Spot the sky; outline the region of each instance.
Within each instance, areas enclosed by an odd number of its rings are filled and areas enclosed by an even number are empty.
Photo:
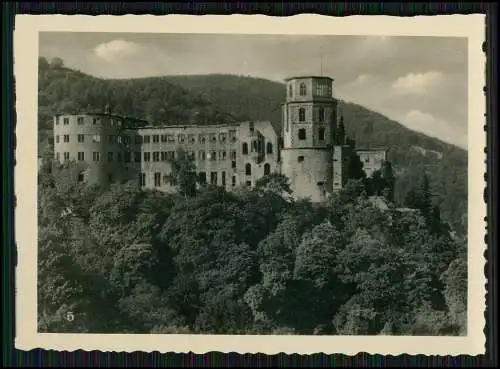
[[[62,57],[66,66],[97,77],[108,78],[132,78],[152,76],[208,74],[220,73],[258,77],[281,82],[287,77],[301,75],[327,75],[334,79],[334,94],[337,98],[362,105],[395,120],[409,128],[467,149],[468,99],[467,74],[467,38],[376,36],[332,36],[200,34],[150,34],[130,33],[42,32],[39,41],[39,55],[47,58]]]

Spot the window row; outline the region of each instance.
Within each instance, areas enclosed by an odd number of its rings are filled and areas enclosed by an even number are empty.
[[[251,151],[254,152],[260,152],[260,141],[256,140],[254,140],[253,142],[252,140]],[[266,145],[266,154],[272,154],[273,152],[273,144],[269,141]],[[248,155],[249,150],[249,146],[246,142],[242,144],[242,154],[244,155]]]
[[[219,177],[219,172],[210,172],[210,178],[208,183],[207,178],[207,172],[199,172],[197,176],[197,181],[200,185],[204,185],[209,183],[216,186],[220,184],[222,186],[226,187],[226,172],[222,171],[220,174],[220,182],[218,181]],[[153,176],[153,183],[154,187],[159,187],[165,185],[176,186],[177,184],[176,178],[170,174],[166,174],[159,172],[155,172]],[[140,185],[143,187],[147,185],[147,178],[146,173],[140,173],[139,176]],[[233,187],[237,185],[237,180],[236,176],[232,176],[231,180],[231,184]]]
[[[141,163],[141,152],[126,152],[122,153],[118,152],[107,152],[107,162],[119,162],[132,163],[130,162]],[[97,162],[102,160],[102,152],[92,152],[92,161]],[[77,152],[77,161],[84,161],[91,158],[86,158],[85,152]],[[62,152],[64,161],[70,160],[70,152]],[[55,156],[56,160],[60,160],[60,153],[56,152]]]
[[[136,136],[136,143],[157,143],[161,142],[168,143],[172,143],[176,142],[181,143],[196,143],[196,136],[193,134],[185,134],[181,133],[176,136],[172,134],[150,135]],[[233,142],[237,141],[236,131],[229,131],[229,134],[225,132],[219,133],[212,133],[206,134],[202,133],[198,135],[198,143],[205,143],[207,139],[211,142],[218,142],[225,143],[229,140]]]
[[[325,109],[322,107],[321,106],[318,110],[318,121],[322,123],[324,123],[326,120]],[[304,108],[299,108],[298,111],[298,117],[300,122],[302,122],[306,121],[306,109]]]
[[[120,136],[122,135],[108,135],[108,142],[111,144],[131,144],[131,137],[126,135]],[[61,135],[63,136],[55,135],[55,143],[60,143],[62,138],[62,142],[66,143],[70,143],[70,135]],[[90,142],[97,143],[101,142],[101,135],[95,134],[97,135],[91,135],[91,137],[86,139],[90,139]],[[85,137],[90,135],[83,134],[77,134],[77,143],[83,143],[87,142]]]
[[[122,120],[118,119],[114,119],[112,118],[108,120],[111,127],[121,127],[122,123]],[[77,124],[82,126],[85,122],[85,117],[77,117]],[[70,118],[65,116],[62,120],[62,124],[65,125],[69,125],[70,123]],[[100,123],[100,118],[96,117],[92,117],[92,124],[95,125],[99,123]],[[57,116],[55,120],[55,125],[59,125],[61,121],[61,117]]]
[[[298,139],[302,141],[307,139],[306,129],[302,128],[298,130]],[[318,130],[318,140],[320,141],[324,141],[325,139],[325,128],[323,127],[319,127]]]

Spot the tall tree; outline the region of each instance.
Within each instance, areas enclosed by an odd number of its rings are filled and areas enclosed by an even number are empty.
[[[175,181],[178,187],[179,193],[185,197],[193,197],[196,193],[196,179],[197,181],[196,166],[194,160],[184,149],[180,148],[176,152],[176,157],[171,161],[171,165],[172,171],[171,176]]]

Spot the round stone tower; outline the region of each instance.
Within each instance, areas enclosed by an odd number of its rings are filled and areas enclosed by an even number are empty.
[[[337,114],[337,102],[333,97],[333,79],[327,77],[305,76],[286,79],[286,101],[283,107],[283,146],[281,152],[281,172],[290,179],[290,183],[296,199],[307,198],[314,202],[321,202],[327,199],[333,188],[333,148],[335,141]]]
[[[87,114],[83,113],[70,115],[66,114],[54,116],[54,147],[55,159],[61,163],[72,161],[77,162],[79,166],[78,181],[84,181],[90,183],[106,184],[111,182],[129,179],[135,179],[140,165],[140,146],[135,137],[135,131],[127,129],[123,118],[115,115],[96,113]]]

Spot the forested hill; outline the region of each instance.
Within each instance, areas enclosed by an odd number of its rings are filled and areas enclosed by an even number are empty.
[[[280,106],[286,97],[283,84],[262,79],[229,75],[173,76],[135,79],[106,80],[93,77],[64,67],[61,61],[54,63],[41,58],[39,72],[39,128],[47,128],[53,114],[66,112],[103,110],[108,103],[115,113],[147,119],[153,124],[161,124],[181,122],[188,123],[234,122],[241,119],[270,120],[278,128],[281,122]],[[436,204],[440,206],[444,218],[451,222],[455,230],[465,232],[467,216],[467,153],[462,149],[408,129],[384,116],[356,104],[340,102],[348,134],[355,139],[358,147],[389,147],[389,159],[393,164],[397,177],[395,200],[401,205],[408,190],[418,182],[424,173],[428,173]]]

